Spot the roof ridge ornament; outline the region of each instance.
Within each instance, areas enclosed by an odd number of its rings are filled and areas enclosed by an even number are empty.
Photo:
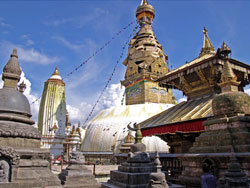
[[[207,32],[207,30],[204,26],[203,33],[204,35],[203,46],[200,53],[199,57],[200,57],[206,54],[215,54],[215,50],[209,38]]]

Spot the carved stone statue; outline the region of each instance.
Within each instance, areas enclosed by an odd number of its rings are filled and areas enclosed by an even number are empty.
[[[1,159],[0,160],[0,182],[9,182],[10,178],[9,175],[10,177],[10,166],[8,162],[3,158]]]

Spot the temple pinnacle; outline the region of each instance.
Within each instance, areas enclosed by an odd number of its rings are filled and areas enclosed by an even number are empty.
[[[57,67],[56,67],[53,73],[50,78],[51,79],[57,79],[61,80],[62,79],[58,71]]]
[[[141,5],[147,5],[148,4],[147,0],[142,0]]]
[[[56,66],[54,73],[51,75],[59,75],[59,73],[57,68]]]
[[[17,86],[18,81],[19,83],[21,72],[22,72],[18,62],[17,49],[15,48],[10,56],[10,58],[6,65],[5,66],[3,70],[2,80],[4,81],[4,87],[15,88],[16,90]]]
[[[209,38],[207,33],[207,29],[204,27],[203,32],[204,35],[203,46],[200,53],[200,57],[206,54],[215,54],[215,50]]]

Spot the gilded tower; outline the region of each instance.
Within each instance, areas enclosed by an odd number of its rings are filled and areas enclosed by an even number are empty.
[[[41,146],[43,148],[50,148],[50,152],[55,156],[60,156],[63,152],[63,144],[65,137],[66,113],[65,90],[65,84],[62,80],[61,75],[60,77],[57,67],[54,72],[49,79],[45,82],[44,87],[42,98],[40,104],[39,114],[38,121],[38,126],[40,131],[42,135]]]
[[[164,75],[170,71],[166,64],[168,57],[164,52],[162,46],[158,41],[153,31],[152,27],[152,23],[155,16],[155,12],[153,6],[149,4],[146,0],[143,0],[141,5],[137,8],[136,15],[137,20],[140,25],[140,29],[130,42],[127,57],[123,63],[127,68],[125,75],[125,80],[120,83],[125,86],[126,98],[126,105],[138,104],[151,103],[174,103],[175,99],[173,96],[171,89],[166,90],[165,88],[159,86],[155,80]]]

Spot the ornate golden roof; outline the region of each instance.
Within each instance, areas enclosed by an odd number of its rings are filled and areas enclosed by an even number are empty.
[[[206,118],[212,116],[212,103],[213,95],[209,95],[211,96],[206,96],[201,98],[189,100],[184,102],[182,102],[154,116],[144,121],[139,124],[142,128],[142,129],[147,128],[156,127],[164,125],[170,125],[176,123],[180,123],[195,120]]]

